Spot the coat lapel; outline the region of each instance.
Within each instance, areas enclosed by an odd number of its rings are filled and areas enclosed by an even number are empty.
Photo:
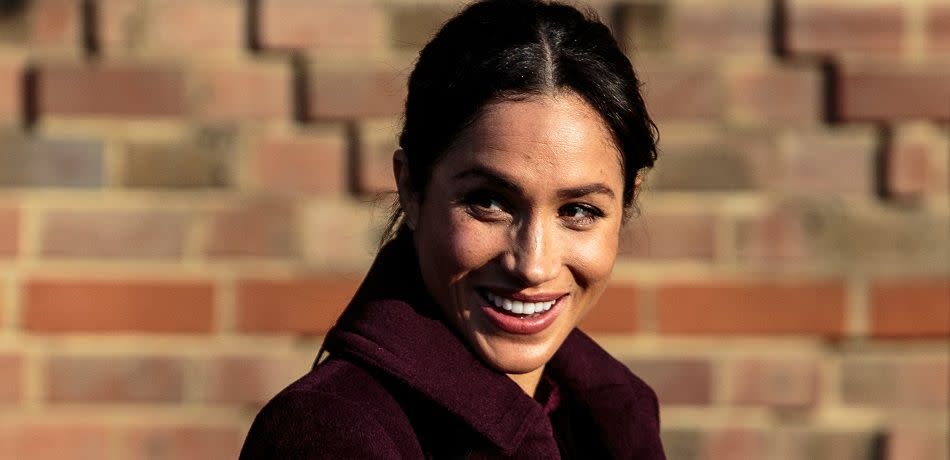
[[[590,435],[598,439],[597,444],[608,450],[610,458],[618,459],[629,458],[663,458],[662,446],[657,442],[659,431],[658,404],[654,393],[648,386],[580,330],[575,328],[549,363],[547,369],[576,403],[576,410],[583,411],[591,425],[584,428]]]
[[[527,395],[507,376],[486,366],[442,320],[440,311],[428,294],[421,279],[411,238],[404,237],[391,242],[382,250],[354,298],[326,338],[324,346],[330,353],[346,356],[384,373],[451,414],[509,457],[532,458],[559,458],[559,451],[550,420],[539,403]],[[607,449],[611,458],[664,458],[659,439],[657,400],[651,389],[581,331],[574,329],[547,365],[546,372],[569,397],[572,411],[580,411],[591,425],[577,427],[600,448]]]
[[[484,365],[440,318],[440,313],[423,286],[411,241],[395,240],[383,249],[354,298],[325,340],[325,347],[330,353],[347,355],[383,372],[394,378],[452,414],[507,455],[515,455],[526,441],[535,446],[530,450],[540,450],[556,456],[558,452],[551,425],[540,404],[526,394],[508,377]]]

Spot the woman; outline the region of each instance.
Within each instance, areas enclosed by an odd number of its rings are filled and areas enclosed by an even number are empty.
[[[421,53],[410,79],[404,126],[393,164],[400,199],[388,238],[357,294],[323,342],[328,357],[272,400],[255,419],[241,455],[248,458],[664,458],[660,441],[657,400],[652,390],[575,327],[596,302],[607,283],[616,255],[621,226],[633,204],[639,173],[655,162],[655,131],[642,102],[635,74],[606,27],[567,6],[536,1],[490,0],[474,4],[449,21]]]

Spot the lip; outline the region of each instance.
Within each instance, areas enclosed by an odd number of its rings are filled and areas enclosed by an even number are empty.
[[[531,335],[539,333],[546,329],[554,323],[560,312],[562,304],[566,294],[525,295],[518,297],[508,294],[510,299],[533,302],[556,301],[548,311],[527,316],[510,314],[494,307],[494,305],[484,297],[483,291],[479,291],[479,296],[483,301],[482,310],[491,323],[501,330],[512,334],[523,335]],[[547,300],[530,300],[532,299],[549,299]],[[494,294],[499,291],[490,290]]]
[[[478,289],[481,292],[490,292],[497,296],[525,302],[534,302],[532,303],[555,301],[568,294],[565,292],[560,292],[540,293],[530,294],[508,289],[486,287]]]

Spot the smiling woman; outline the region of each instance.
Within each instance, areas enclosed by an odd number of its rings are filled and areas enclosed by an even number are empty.
[[[656,156],[654,127],[644,107],[633,69],[604,25],[565,5],[529,0],[490,0],[473,4],[447,23],[422,52],[410,78],[404,128],[392,162],[400,196],[385,242],[366,279],[324,342],[325,357],[305,376],[277,395],[257,416],[241,453],[244,458],[663,458],[656,397],[651,389],[575,327],[597,302],[609,279],[617,252],[620,230],[632,207],[641,170],[652,166]]]
[[[620,154],[598,113],[573,91],[488,104],[477,121],[465,130],[434,169],[424,201],[407,192],[403,207],[414,230],[422,277],[427,289],[453,326],[484,361],[509,375],[527,394],[534,394],[545,365],[570,332],[598,299],[609,277],[616,254],[623,211],[623,179]],[[405,155],[397,155],[397,169],[402,173]],[[410,185],[406,174],[401,174],[401,189]]]

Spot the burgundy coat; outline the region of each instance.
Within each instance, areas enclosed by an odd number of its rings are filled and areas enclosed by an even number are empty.
[[[439,310],[425,292],[410,241],[394,241],[383,249],[357,293],[323,343],[329,357],[316,365],[311,371],[275,396],[256,417],[242,449],[240,459],[303,458],[349,459],[493,458],[541,459],[572,458],[665,459],[659,435],[658,403],[654,391],[576,328],[547,365],[535,400],[523,392],[512,380],[482,363],[441,319]]]

